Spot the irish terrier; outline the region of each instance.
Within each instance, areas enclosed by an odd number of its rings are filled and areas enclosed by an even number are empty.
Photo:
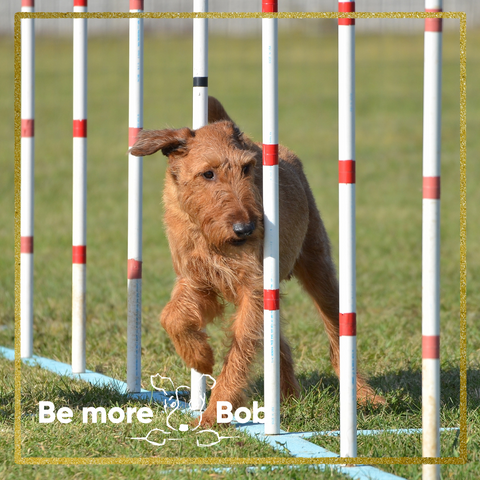
[[[177,278],[170,300],[161,314],[161,322],[187,366],[205,374],[212,374],[214,356],[205,331],[206,325],[222,315],[225,301],[235,304],[236,312],[231,327],[231,345],[202,420],[202,425],[212,425],[216,420],[216,401],[230,401],[234,410],[243,404],[249,369],[263,340],[263,276],[262,147],[245,136],[237,127],[217,99],[209,97],[209,124],[194,131],[188,128],[141,131],[130,153],[136,156],[150,155],[160,150],[169,158],[164,190],[165,222],[173,263]],[[279,146],[280,248],[280,281],[295,276],[311,297],[323,320],[330,344],[330,357],[335,373],[339,374],[339,324],[338,283],[329,240],[300,161],[296,155],[283,146]],[[280,341],[281,398],[299,395],[300,389],[294,371],[290,347],[282,335]],[[375,393],[360,375],[357,379],[358,397],[363,401],[375,399]]]

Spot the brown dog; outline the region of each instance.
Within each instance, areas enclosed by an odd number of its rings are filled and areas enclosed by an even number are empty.
[[[262,148],[243,135],[216,99],[209,97],[209,125],[194,131],[189,128],[141,131],[130,153],[137,156],[150,155],[159,150],[169,159],[164,191],[165,223],[177,280],[169,302],[161,313],[161,322],[172,340],[178,353],[189,366],[204,374],[212,374],[214,357],[204,327],[222,314],[224,301],[233,303],[237,310],[231,327],[232,335],[231,346],[201,422],[211,426],[216,420],[216,401],[230,401],[234,410],[242,404],[248,381],[249,368],[263,339],[263,276]],[[323,319],[330,344],[330,359],[337,375],[339,371],[339,323],[338,286],[335,269],[331,256],[329,240],[299,159],[285,147],[279,146],[280,233],[280,281],[295,276],[312,298]],[[289,345],[281,336],[281,398],[299,394],[299,385],[295,376]],[[374,400],[375,396],[370,386],[359,376],[357,380],[359,400]]]

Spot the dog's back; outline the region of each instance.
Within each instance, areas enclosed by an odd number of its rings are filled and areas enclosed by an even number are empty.
[[[280,231],[280,280],[287,279],[293,274],[312,298],[324,321],[325,328],[330,341],[330,354],[333,368],[339,375],[339,333],[338,284],[335,266],[331,256],[331,245],[313,195],[303,170],[303,166],[299,158],[287,147],[279,144],[279,199]],[[372,389],[359,373],[357,379],[357,396],[360,401],[369,401],[384,403],[384,399],[376,396]],[[232,121],[222,105],[217,99],[209,96],[209,121]],[[257,149],[261,158],[262,143],[255,143],[245,136],[246,141],[252,149]],[[262,169],[258,167],[256,186],[262,191]],[[261,161],[256,165],[261,166]]]

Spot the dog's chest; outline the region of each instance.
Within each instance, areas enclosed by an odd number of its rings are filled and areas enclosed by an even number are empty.
[[[185,272],[187,276],[191,276],[200,284],[199,287],[208,289],[215,292],[218,296],[230,303],[237,304],[247,291],[251,292],[261,287],[262,281],[262,272],[248,259],[240,259],[224,257],[220,255],[212,255],[207,259],[204,257],[191,258],[185,265]]]

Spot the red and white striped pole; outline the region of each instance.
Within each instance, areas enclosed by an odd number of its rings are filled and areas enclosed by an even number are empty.
[[[355,227],[355,67],[355,19],[339,18],[338,22],[339,94],[339,312],[340,360],[340,457],[357,457],[356,382],[356,252]],[[355,12],[355,2],[339,1],[339,12]]]
[[[440,339],[440,163],[441,141],[441,89],[442,67],[442,19],[429,17],[425,20],[424,55],[424,105],[423,162],[422,277],[422,437],[422,457],[440,457],[440,367],[439,353]],[[426,464],[423,467],[423,479],[428,480],[440,480],[440,465]],[[426,12],[442,12],[442,0],[426,0],[425,5]]]
[[[33,356],[33,283],[34,195],[34,115],[35,93],[35,34],[34,19],[21,19],[21,26],[21,113],[21,268],[20,272],[21,282],[21,358],[27,358]],[[34,0],[22,0],[22,12],[34,12]]]
[[[264,358],[265,434],[271,435],[280,433],[280,325],[279,302],[279,211],[278,162],[278,18],[262,18],[262,101],[263,123],[263,197],[264,219]],[[278,5],[277,0],[262,0],[262,12],[278,12]]]
[[[76,17],[73,21],[73,200],[72,249],[72,373],[84,373],[86,366],[86,243],[87,163],[87,19]],[[87,13],[87,0],[74,0],[74,13]]]
[[[141,308],[142,278],[142,201],[143,179],[143,158],[129,155],[128,178],[128,284],[127,351],[127,389],[131,392],[141,392]],[[129,23],[129,147],[134,145],[138,132],[143,128],[143,19],[130,18]],[[143,12],[144,6],[143,0],[130,0],[130,13]]]
[[[193,114],[192,129],[198,129],[208,124],[208,19],[196,18],[193,21]],[[190,407],[194,410],[200,410],[205,406],[206,390],[206,378],[194,369],[191,369],[191,394]],[[193,0],[193,12],[208,12],[208,0]]]

